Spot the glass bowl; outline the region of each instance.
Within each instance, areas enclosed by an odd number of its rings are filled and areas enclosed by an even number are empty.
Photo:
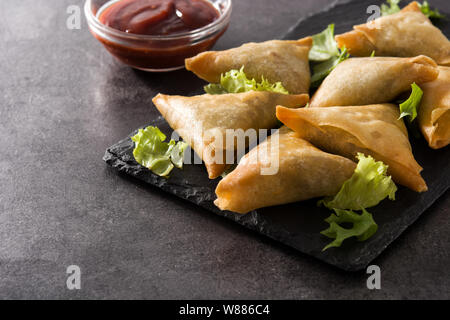
[[[156,36],[126,33],[104,25],[99,21],[98,17],[103,10],[114,2],[110,0],[87,0],[84,7],[84,10],[90,31],[94,36],[111,54],[122,62],[134,68],[151,72],[159,72],[170,71],[183,68],[185,59],[196,55],[199,53],[210,49],[226,30],[229,24],[232,8],[232,4],[231,0],[205,0],[212,4],[220,13],[220,17],[211,23],[201,28],[188,32],[171,35],[154,35]]]

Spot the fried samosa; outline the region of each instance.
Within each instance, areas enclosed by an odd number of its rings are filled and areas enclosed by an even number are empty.
[[[279,40],[275,40],[258,43],[249,43],[245,44],[240,47],[222,51],[211,51],[202,53],[185,61],[186,69],[191,71],[201,78],[212,83],[219,83],[221,75],[233,69],[241,69],[244,65],[244,71],[249,79],[255,78],[259,83],[263,77],[271,83],[281,82],[283,86],[289,93],[294,94],[308,93],[310,85],[310,72],[308,55],[312,45],[312,38],[308,37],[297,41]]]
[[[422,99],[421,104],[418,110],[418,121],[421,130],[430,147],[436,149],[442,148],[446,146],[450,143],[450,67],[439,67],[440,72],[438,77],[435,81],[427,83],[421,86],[424,93]]]
[[[180,135],[203,160],[207,169],[209,177],[213,179],[221,175],[227,167],[226,160],[226,153],[236,148],[235,140],[231,141],[226,141],[227,130],[235,130],[236,136],[244,136],[248,129],[258,130],[275,128],[278,123],[275,114],[276,105],[280,104],[289,107],[300,107],[305,105],[309,99],[308,95],[287,95],[270,92],[258,91],[251,91],[243,93],[233,94],[211,95],[207,94],[193,97],[172,96],[159,94],[153,99],[153,103],[172,128]]]
[[[283,126],[278,132],[274,134],[243,157],[238,166],[219,183],[216,189],[217,198],[214,203],[222,210],[227,210],[243,214],[259,208],[288,203],[324,196],[332,196],[338,193],[344,182],[352,176],[356,167],[356,163],[343,157],[323,152],[301,138],[295,132]],[[263,171],[271,166],[267,173]]]
[[[375,160],[380,161],[389,166],[388,173],[398,183],[418,192],[423,192],[427,190],[427,185],[419,173],[423,170],[414,158],[406,129],[403,120],[399,119],[400,114],[398,106],[390,104],[383,104],[379,105],[319,108],[304,108],[292,110],[282,107],[277,107],[277,116],[280,121],[293,130],[302,138],[310,142],[321,149],[354,160],[358,152],[372,156]]]
[[[425,56],[419,56],[411,58],[395,58],[385,57],[363,58],[351,58],[339,64],[323,82],[311,100],[311,107],[348,106],[365,105],[391,102],[400,94],[410,89],[412,83],[420,84],[431,81],[437,78],[439,72],[436,63],[431,59]]]
[[[377,56],[410,57],[421,55],[426,55],[433,59],[440,65],[450,65],[450,42],[442,32],[436,27],[431,22],[422,12],[417,2],[412,2],[398,13],[391,15],[382,17],[364,24],[355,26],[353,31],[336,36],[335,38],[340,48],[344,47],[348,49],[350,54],[354,56],[370,56],[374,50]]]

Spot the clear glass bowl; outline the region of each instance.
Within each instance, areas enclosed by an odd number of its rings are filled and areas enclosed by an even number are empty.
[[[103,44],[103,45],[111,54],[122,62],[134,68],[151,72],[160,72],[176,70],[184,67],[184,60],[206,50],[210,49],[226,30],[229,24],[232,8],[232,4],[231,0],[205,0],[212,4],[220,13],[220,17],[209,25],[203,27],[193,31],[166,36],[157,36],[134,34],[123,32],[104,25],[98,19],[100,13],[111,0],[87,0],[84,9],[89,28],[94,37]]]

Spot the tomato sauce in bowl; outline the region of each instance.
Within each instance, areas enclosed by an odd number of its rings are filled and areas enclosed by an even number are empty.
[[[220,15],[219,11],[209,2],[205,0],[123,0],[114,3],[102,12],[99,17],[100,22],[109,27],[128,33],[147,35],[169,35],[189,32],[203,27],[218,19]]]
[[[87,0],[85,7],[85,12],[91,32],[104,46],[110,53],[122,62],[135,68],[147,71],[169,71],[184,67],[184,60],[212,47],[228,26],[231,13],[231,0],[118,0],[113,1]]]

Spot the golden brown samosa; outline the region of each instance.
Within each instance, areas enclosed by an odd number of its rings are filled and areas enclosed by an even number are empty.
[[[213,179],[221,175],[227,167],[226,160],[226,151],[232,151],[236,148],[235,141],[226,141],[227,130],[236,130],[237,136],[244,136],[248,129],[258,130],[275,128],[278,123],[275,114],[276,105],[280,104],[289,107],[300,107],[305,105],[309,99],[308,95],[288,95],[262,91],[250,91],[243,93],[233,94],[211,95],[207,94],[193,97],[173,96],[159,94],[152,100],[156,107],[169,124],[192,148],[203,160],[207,169],[209,177]]]
[[[379,105],[319,108],[304,108],[293,110],[282,107],[277,107],[277,116],[279,120],[299,134],[299,136],[325,151],[337,154],[354,160],[358,152],[372,156],[375,160],[380,161],[389,166],[388,172],[396,182],[418,192],[427,191],[427,185],[419,173],[423,170],[414,158],[406,129],[403,120],[399,118],[400,114],[398,106],[390,104],[381,104]]]
[[[421,86],[424,93],[422,99],[421,104],[418,110],[418,121],[421,130],[430,147],[436,149],[442,148],[446,146],[450,143],[450,67],[439,67],[440,72],[438,77],[435,81],[427,83]]]
[[[356,163],[340,156],[329,154],[318,149],[306,141],[298,137],[296,133],[283,126],[278,132],[274,134],[243,157],[238,166],[219,183],[216,189],[217,198],[214,203],[222,210],[227,210],[243,214],[259,208],[288,203],[324,196],[333,196],[338,193],[344,182],[352,176],[356,167]],[[278,170],[262,174],[265,168],[272,167],[278,163]]]
[[[411,58],[395,58],[385,57],[363,58],[351,58],[339,64],[323,82],[311,100],[311,107],[349,106],[375,104],[392,102],[400,93],[410,90],[412,83],[420,84],[431,81],[437,78],[439,72],[436,63],[431,59],[425,56],[419,56]]]
[[[244,71],[249,79],[253,78],[260,82],[263,77],[272,83],[281,82],[283,86],[289,93],[294,94],[309,93],[310,82],[309,53],[312,46],[312,38],[308,37],[297,41],[283,40],[275,40],[258,43],[246,43],[240,47],[222,51],[210,51],[202,53],[185,61],[186,69],[191,71],[201,78],[212,83],[218,83],[222,74],[234,69],[239,69],[244,66]]]
[[[412,2],[398,13],[391,15],[382,17],[364,24],[355,26],[353,31],[335,36],[336,40],[340,48],[346,47],[351,55],[356,56],[368,56],[374,51],[377,56],[412,57],[419,55],[426,55],[433,59],[440,65],[450,65],[450,42],[442,32],[436,27],[431,22],[422,12],[417,2]]]

